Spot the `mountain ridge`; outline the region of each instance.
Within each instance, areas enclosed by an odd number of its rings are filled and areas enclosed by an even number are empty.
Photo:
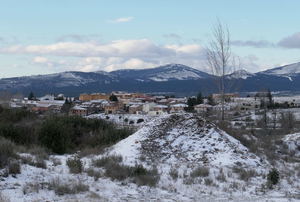
[[[218,92],[216,82],[216,76],[181,64],[167,64],[156,68],[140,69],[125,69],[108,72],[102,71],[91,72],[69,71],[44,75],[25,76],[21,77],[4,78],[0,79],[0,91],[8,91],[14,93],[18,92],[26,95],[31,91],[38,95],[50,93],[63,93],[70,96],[77,96],[81,93],[108,92],[120,90],[127,91],[132,91],[148,93],[156,93],[182,95],[191,95],[200,91],[204,94],[208,94]],[[268,88],[274,91],[300,91],[300,63],[293,64],[279,67],[255,73],[250,73],[243,69],[232,73],[233,74],[226,75],[225,79],[227,83],[231,82],[236,83],[228,92],[249,92],[258,91],[262,88]]]

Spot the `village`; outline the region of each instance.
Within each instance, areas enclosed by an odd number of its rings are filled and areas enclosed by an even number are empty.
[[[214,112],[220,112],[222,108],[230,114],[231,113],[257,112],[263,108],[262,103],[267,101],[269,99],[267,93],[252,93],[252,96],[242,97],[235,93],[225,94],[225,102],[223,106],[221,102],[222,100],[221,94],[215,94],[205,97],[200,93],[196,96],[190,97],[180,97],[160,95],[152,95],[141,93],[132,93],[116,91],[107,94],[103,93],[80,94],[78,98],[70,97],[66,97],[62,94],[54,95],[47,95],[37,98],[32,94],[24,98],[12,98],[9,104],[9,108],[25,108],[32,112],[35,112],[39,114],[57,114],[62,113],[70,115],[86,116],[94,114],[129,114],[153,116],[157,116],[165,114],[191,112],[197,113],[205,115],[214,114]],[[284,97],[271,97],[274,107],[279,108],[296,108],[300,107],[300,96],[295,96],[293,97],[288,96]]]

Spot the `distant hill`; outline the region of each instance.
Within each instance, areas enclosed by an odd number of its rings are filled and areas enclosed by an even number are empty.
[[[216,83],[216,76],[198,70],[181,64],[170,64],[154,68],[144,69],[127,69],[108,72],[101,71],[95,72],[80,72],[72,71],[53,74],[7,78],[0,79],[0,91],[8,91],[14,93],[18,92],[27,95],[31,90],[37,95],[42,95],[48,93],[63,93],[69,96],[76,96],[81,93],[102,92],[109,92],[119,90],[123,91],[153,93],[158,94],[191,95],[195,94],[200,91],[204,94],[207,94],[218,91]],[[257,91],[268,88],[274,91],[300,91],[300,63],[296,63],[289,65],[279,67],[256,73],[250,73],[244,70],[240,70],[226,76],[226,84],[232,92],[246,92]]]

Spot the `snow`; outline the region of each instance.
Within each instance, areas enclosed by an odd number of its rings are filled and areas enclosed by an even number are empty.
[[[176,71],[177,70],[173,70],[171,71],[165,72],[155,76],[150,77],[149,79],[155,81],[159,81],[159,82],[163,81],[167,81],[171,79],[183,80],[190,79],[197,79],[202,78],[201,76],[194,72],[186,70]]]
[[[267,70],[261,73],[267,74],[276,75],[288,75],[299,74],[300,72],[300,63],[293,63],[295,64],[291,64],[279,67],[273,69]]]
[[[246,78],[251,77],[255,75],[255,74],[249,72],[243,69],[235,71],[233,73],[226,76],[227,78],[232,79],[248,79]]]
[[[286,135],[283,139],[283,142],[287,145],[289,150],[292,152],[294,152],[296,157],[300,158],[300,133],[293,133],[295,134],[290,134]]]
[[[139,186],[127,181],[114,181],[103,176],[96,181],[84,172],[80,174],[70,174],[65,161],[73,155],[51,155],[49,160],[46,160],[47,169],[38,168],[28,165],[22,165],[22,173],[14,177],[10,176],[6,178],[0,177],[0,194],[15,202],[28,201],[300,201],[296,198],[300,184],[296,179],[293,186],[283,180],[273,189],[264,193],[260,191],[261,185],[265,180],[262,176],[268,171],[269,163],[252,153],[236,139],[219,129],[213,124],[200,117],[190,114],[172,114],[148,119],[139,130],[130,136],[107,149],[104,154],[97,156],[92,155],[81,159],[85,170],[91,167],[92,160],[107,155],[122,155],[124,164],[133,165],[140,163],[148,168],[155,165],[160,173],[160,181],[156,187]],[[45,186],[56,178],[65,183],[81,182],[89,186],[89,191],[76,194],[56,195],[53,190],[41,187],[38,191],[31,191],[24,193],[27,184],[38,184]],[[247,182],[241,180],[230,169],[235,166],[242,167],[246,169],[254,169],[259,175],[252,178]],[[209,167],[209,176],[195,179],[194,183],[188,183],[190,171],[200,166]],[[289,134],[283,139],[287,142],[298,141],[300,134]],[[221,168],[225,174],[227,180],[223,182],[216,180]],[[172,179],[169,173],[172,168],[178,170],[178,179]],[[89,118],[104,118],[106,114],[89,116]],[[109,115],[111,120],[118,122],[118,115]],[[213,185],[204,184],[204,179],[212,179]],[[59,160],[61,164],[56,166],[53,159]],[[137,115],[126,116],[137,119]],[[22,156],[30,154],[19,154]],[[145,157],[143,161],[141,155]],[[286,169],[290,168],[288,164]],[[236,188],[232,188],[235,184]]]

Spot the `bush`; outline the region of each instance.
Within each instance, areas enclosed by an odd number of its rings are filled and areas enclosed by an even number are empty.
[[[10,202],[10,199],[6,196],[4,194],[3,195],[1,191],[0,193],[0,202]]]
[[[0,138],[0,169],[5,167],[8,164],[9,160],[9,159],[14,158],[17,156],[14,150],[15,150],[15,144],[10,141],[3,138]]]
[[[100,171],[97,171],[91,168],[90,168],[86,171],[88,176],[93,177],[96,182],[102,175]]]
[[[138,119],[137,122],[137,124],[145,121],[143,120],[145,119]]]
[[[146,169],[141,165],[136,165],[135,167],[131,167],[132,170],[133,168],[133,182],[138,185],[141,186],[145,186],[155,187],[158,182],[160,178],[158,172],[156,168],[148,170]]]
[[[134,124],[134,121],[130,120],[129,123],[130,124]]]
[[[39,140],[41,144],[49,149],[54,153],[63,154],[67,152],[73,152],[79,149],[81,150],[88,147],[92,148],[95,147],[107,146],[127,137],[133,132],[127,129],[118,129],[114,125],[103,120],[95,119],[87,119],[80,117],[52,117],[48,119],[43,123],[39,132]]]
[[[173,178],[171,179],[176,180],[177,179],[179,175],[178,176],[178,172],[175,168],[171,168],[169,172],[169,175]]]
[[[68,158],[67,161],[67,165],[69,168],[70,173],[77,174],[82,172],[83,168],[82,162],[79,157],[75,157],[73,158]]]
[[[135,183],[140,186],[146,185],[149,186],[155,186],[159,180],[159,176],[157,170],[155,169],[148,170],[141,165],[129,166],[119,164],[123,161],[121,156],[107,156],[93,161],[93,165],[97,167],[104,167],[105,169],[105,176],[106,176],[114,180],[118,180],[121,181],[126,179],[129,178]],[[91,177],[94,173],[94,171],[90,171],[90,172]]]
[[[20,174],[21,172],[21,167],[19,162],[17,161],[14,161],[10,162],[8,166],[8,170],[9,174],[16,175],[16,174]]]
[[[270,171],[269,172],[267,176],[267,184],[269,188],[271,188],[279,182],[279,173],[277,169],[274,168]]]
[[[50,182],[49,189],[54,191],[57,195],[74,194],[81,193],[79,192],[84,192],[89,190],[89,186],[82,183],[81,181],[73,182],[70,184],[63,183],[57,178]]]
[[[244,181],[249,181],[250,179],[251,178],[257,176],[257,175],[256,171],[251,169],[247,170],[239,167],[238,166],[234,166],[236,167],[233,167],[233,171],[238,174],[240,179]]]
[[[190,173],[190,175],[192,178],[199,177],[205,177],[209,176],[209,169],[206,167],[199,167],[197,168]]]
[[[55,153],[59,154],[63,154],[67,152],[70,147],[72,147],[71,134],[71,130],[67,125],[60,121],[54,118],[52,118],[47,120],[43,123],[39,132],[39,140],[41,143],[43,145],[54,152]]]
[[[97,167],[109,167],[111,165],[121,163],[123,159],[122,160],[122,156],[107,156],[103,157],[99,159],[93,160],[92,164]]]

